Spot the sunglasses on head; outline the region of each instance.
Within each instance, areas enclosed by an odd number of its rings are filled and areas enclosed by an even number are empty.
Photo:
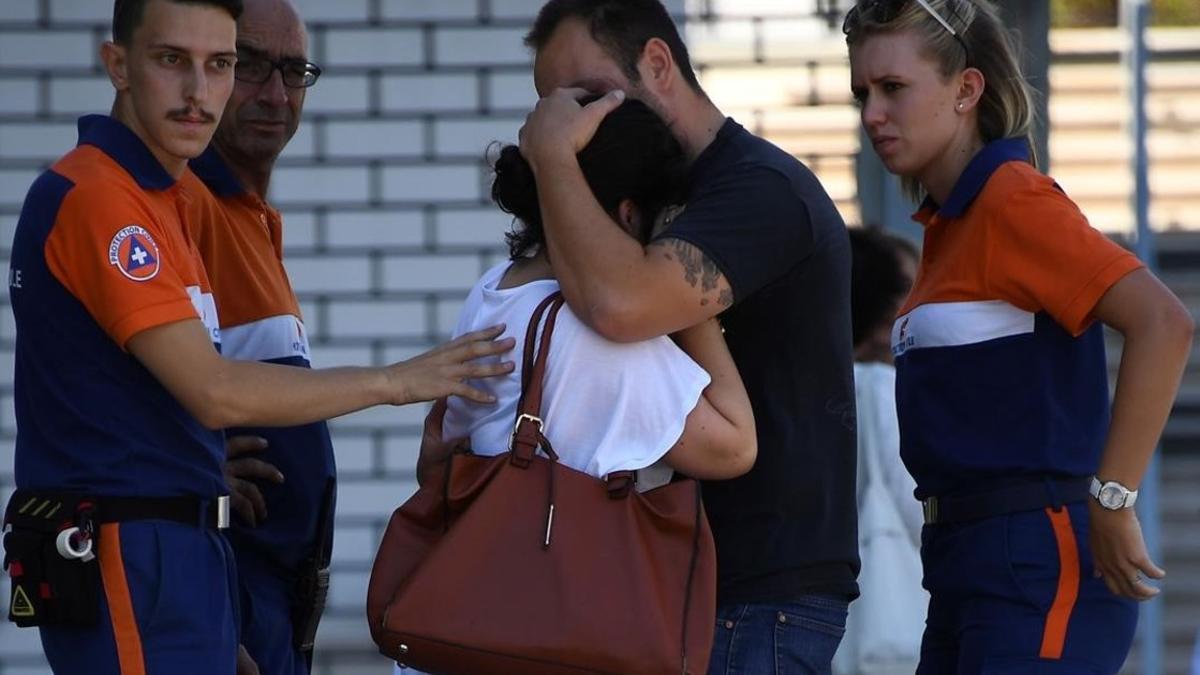
[[[861,0],[848,11],[844,20],[842,28],[844,34],[848,34],[859,24],[861,16],[867,16],[873,23],[886,24],[896,19],[906,7],[910,0]],[[953,37],[961,44],[969,59],[969,50],[957,31],[948,20],[937,11],[933,7],[927,0],[914,0]],[[950,11],[954,12],[953,6]]]

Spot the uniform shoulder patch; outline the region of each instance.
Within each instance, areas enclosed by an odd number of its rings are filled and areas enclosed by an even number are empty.
[[[157,244],[149,232],[141,226],[130,224],[118,231],[111,241],[108,254],[110,264],[116,267],[125,277],[138,282],[147,281],[154,278],[160,270],[160,254]]]

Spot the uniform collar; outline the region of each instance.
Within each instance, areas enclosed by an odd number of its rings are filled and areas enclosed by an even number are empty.
[[[224,161],[211,143],[203,153],[190,161],[189,165],[192,170],[217,197],[229,197],[240,196],[248,192]]]
[[[166,190],[172,187],[176,181],[165,169],[143,141],[134,132],[121,122],[109,116],[96,114],[81,117],[78,121],[79,145],[91,145],[96,147],[114,160],[132,176],[141,188],[149,190]]]
[[[961,174],[945,204],[939,207],[933,199],[927,196],[915,217],[925,222],[930,217],[936,214],[939,218],[960,218],[973,202],[994,172],[1002,165],[1011,161],[1030,162],[1029,143],[1023,138],[1005,138],[988,143],[975,155]]]

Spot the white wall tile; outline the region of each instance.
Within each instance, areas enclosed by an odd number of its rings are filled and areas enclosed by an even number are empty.
[[[309,115],[320,113],[347,112],[362,112],[368,107],[368,77],[363,75],[339,75],[327,74],[322,76],[314,86],[310,88],[305,101],[305,113]]]
[[[425,241],[424,214],[418,211],[406,210],[399,211],[385,210],[363,212],[354,211],[340,212],[331,212],[328,216],[328,225],[326,231],[326,244],[329,248],[352,247],[421,246]]]
[[[90,77],[57,77],[50,81],[49,98],[49,108],[53,113],[75,114],[96,113],[107,114],[111,109],[116,95],[109,78],[102,76]]]
[[[383,450],[384,460],[384,469],[391,474],[415,474],[415,468],[420,449],[421,436],[417,433],[412,434],[391,434],[385,438]]]
[[[359,481],[340,487],[338,498],[338,513],[340,517],[355,516],[376,516],[382,519],[388,518],[394,509],[415,492],[417,486],[414,478],[406,481],[386,480]],[[363,603],[364,594],[359,596],[359,604]]]
[[[280,156],[281,159],[300,159],[314,157],[316,150],[316,132],[313,123],[302,117],[301,123],[298,127],[296,132],[287,144]]]
[[[0,32],[0,66],[36,69],[44,69],[58,67],[91,67],[96,59],[96,49],[91,31],[38,31],[21,32],[5,31]]]
[[[327,145],[330,151],[338,156],[349,157],[413,156],[424,155],[424,126],[421,122],[411,121],[373,121],[337,122],[329,122],[326,127]]]
[[[326,49],[324,59],[329,66],[360,65],[375,66],[398,65],[417,65],[424,61],[424,43],[422,34],[419,30],[400,29],[374,30],[331,30],[327,32],[325,40]]]
[[[0,2],[0,21],[9,21],[18,22],[35,21],[41,18],[41,3],[35,0],[10,0],[6,2]]]
[[[30,78],[6,78],[0,81],[0,86],[3,90],[3,94],[0,98],[0,114],[32,114],[37,112],[39,108],[39,85],[36,79]]]
[[[528,19],[531,25],[538,11],[544,3],[540,0],[490,0],[492,16],[496,18],[507,19]]]
[[[311,23],[330,21],[366,21],[369,17],[369,10],[370,0],[337,0],[333,2],[329,0],[293,0],[298,12],[304,21]]]
[[[89,21],[102,24],[107,27],[111,26],[113,7],[112,3],[93,0],[50,0],[50,20],[55,21]],[[16,2],[33,2],[33,0],[16,0]]]
[[[492,109],[507,109],[521,111],[531,110],[538,100],[531,72],[526,71],[517,73],[497,72],[490,75],[487,86],[489,103]]]
[[[358,473],[367,473],[375,470],[375,440],[369,435],[357,435],[342,434],[333,439],[337,471],[342,475]],[[342,538],[342,531],[339,527],[337,537]],[[352,365],[367,365],[364,363],[358,363]]]
[[[438,30],[435,36],[435,46],[436,64],[443,65],[478,64],[483,65],[512,64],[525,64],[533,62],[531,55],[523,43],[525,29],[499,28],[444,28]]]
[[[486,205],[477,208],[465,209],[448,209],[440,210],[437,215],[437,240],[440,245],[464,245],[502,248],[504,244],[504,234],[512,229],[512,216],[501,211],[496,206]]]
[[[421,111],[434,112],[454,110],[472,110],[478,108],[479,102],[477,76],[470,74],[406,75],[385,76],[382,81],[382,106],[387,111],[406,112]]]
[[[431,201],[473,200],[481,198],[481,169],[477,166],[468,164],[459,166],[443,166],[393,167],[385,168],[383,175],[383,189],[386,200]]]
[[[364,202],[368,199],[369,173],[366,167],[313,167],[311,168],[280,168],[275,170],[270,187],[270,198],[273,203],[279,204],[291,201],[304,203],[321,202],[347,203]]]
[[[517,118],[512,117],[464,120],[440,120],[435,123],[435,150],[438,155],[476,156],[481,158],[492,143],[515,144],[518,139],[518,132],[524,122],[524,116]]]
[[[316,226],[314,213],[308,211],[292,211],[281,214],[283,222],[283,242],[285,253],[285,263],[289,252],[305,249],[310,249],[316,245]]]
[[[48,162],[56,159],[75,147],[77,139],[76,126],[71,124],[19,123],[17,124],[0,124],[0,156],[22,159],[38,159]]]
[[[347,301],[331,303],[329,310],[330,335],[334,337],[371,337],[379,335],[401,336],[408,335],[423,335],[426,331],[425,307],[421,302],[377,300],[379,301]]]
[[[382,9],[382,15],[384,19],[405,20],[418,20],[423,21],[449,19],[467,19],[476,17],[479,5],[478,0],[383,0]]]
[[[459,291],[465,292],[470,289],[484,270],[480,269],[479,256],[447,255],[430,256],[412,255],[398,255],[385,258],[383,265],[383,281],[385,290],[400,291],[418,289]]]
[[[342,366],[368,366],[375,365],[372,360],[372,348],[368,346],[342,346],[323,344],[311,344],[311,361],[314,368],[326,368]],[[312,328],[310,328],[310,340],[312,336]]]
[[[35,170],[0,170],[0,206],[19,207],[23,202],[30,187],[40,172]]]
[[[290,257],[287,262],[287,268],[295,293],[338,292],[354,292],[367,293],[371,288],[371,278],[370,259],[363,255],[352,256],[341,255],[337,256],[307,257]]]

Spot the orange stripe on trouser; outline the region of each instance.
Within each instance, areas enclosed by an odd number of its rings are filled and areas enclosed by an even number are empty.
[[[131,596],[125,572],[120,544],[119,523],[109,523],[101,526],[98,555],[102,580],[117,649],[121,675],[146,675],[145,664],[140,636],[133,609]]]
[[[1049,517],[1056,540],[1060,564],[1060,571],[1056,594],[1052,605],[1047,615],[1039,657],[1046,659],[1058,659],[1062,657],[1070,617],[1078,598],[1080,582],[1080,568],[1078,548],[1067,509],[1062,507],[1057,511],[1047,507],[1046,512]]]

